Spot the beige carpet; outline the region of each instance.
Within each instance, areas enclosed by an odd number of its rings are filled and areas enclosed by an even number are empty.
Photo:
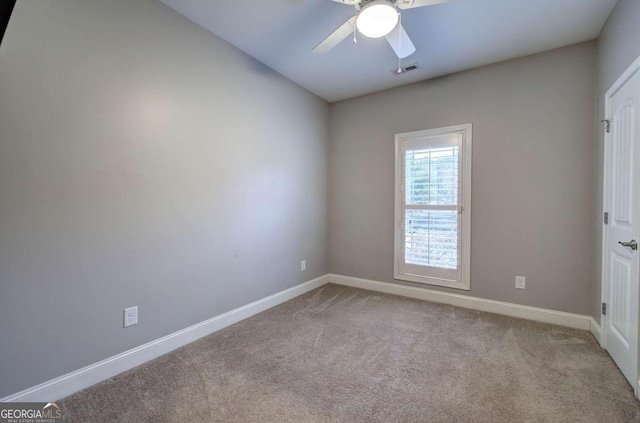
[[[62,407],[72,421],[179,422],[633,422],[640,421],[640,404],[621,373],[588,332],[576,330],[333,285],[328,285],[62,400]]]

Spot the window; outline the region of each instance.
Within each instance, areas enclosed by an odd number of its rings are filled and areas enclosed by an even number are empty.
[[[394,279],[469,290],[470,255],[471,193],[471,166],[472,124],[462,125],[396,135],[396,159],[395,254]]]

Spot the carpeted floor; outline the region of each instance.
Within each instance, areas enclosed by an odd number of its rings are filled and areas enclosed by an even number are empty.
[[[624,377],[588,332],[570,329],[339,286],[330,284],[62,400],[63,411],[75,422],[108,421],[139,422],[535,422],[640,422],[640,405]]]

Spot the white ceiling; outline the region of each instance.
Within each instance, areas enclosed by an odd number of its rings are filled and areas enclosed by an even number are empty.
[[[310,50],[356,12],[353,7],[325,0],[160,0],[165,4],[302,86],[326,100],[332,102],[509,59],[532,54],[597,38],[601,29],[617,0],[456,0],[448,3],[402,11],[403,24],[417,49],[416,53],[403,60],[403,65],[418,63],[421,69],[402,75],[393,75],[391,71],[398,66],[397,58],[384,38],[370,39],[360,36],[356,45],[349,38],[325,55],[313,55]]]

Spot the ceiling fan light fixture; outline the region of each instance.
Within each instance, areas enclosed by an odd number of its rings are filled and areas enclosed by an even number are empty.
[[[370,38],[379,38],[387,35],[395,28],[398,23],[399,19],[398,13],[391,3],[386,0],[376,0],[363,7],[357,17],[356,24],[358,31],[363,35]]]

